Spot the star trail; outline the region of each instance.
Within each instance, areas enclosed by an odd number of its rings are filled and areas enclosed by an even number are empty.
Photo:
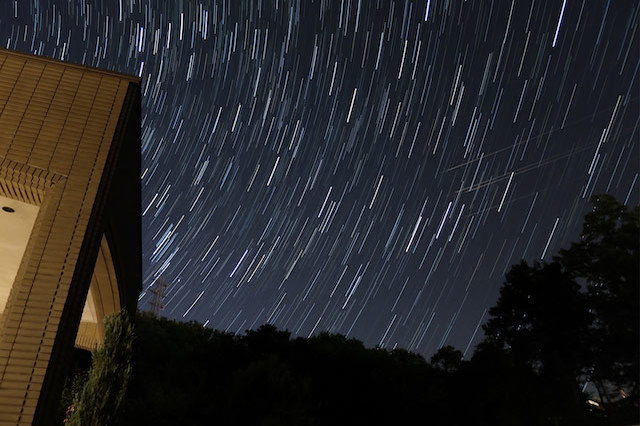
[[[151,286],[162,276],[168,283],[163,315],[180,320],[196,320],[210,327],[238,333],[268,322],[304,337],[323,331],[344,334],[387,349],[402,347],[427,355],[448,343],[470,355],[507,270],[521,259],[549,261],[558,250],[577,239],[592,193],[610,192],[626,204],[639,203],[639,7],[636,1],[546,0],[444,1],[308,0],[298,1],[12,0],[0,4],[0,42],[4,47],[137,75],[142,79],[142,198],[144,290],[139,299],[140,309],[149,309]]]

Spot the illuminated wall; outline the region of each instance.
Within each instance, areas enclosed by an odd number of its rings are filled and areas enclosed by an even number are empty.
[[[103,316],[124,308],[134,310],[141,284],[140,235],[140,92],[137,78],[0,49],[0,424],[47,424],[56,409],[73,346],[89,349],[102,342],[103,336]]]

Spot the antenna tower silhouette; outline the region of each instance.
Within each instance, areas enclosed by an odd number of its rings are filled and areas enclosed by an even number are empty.
[[[149,291],[151,293],[152,297],[150,304],[151,306],[151,311],[154,315],[159,316],[164,308],[164,303],[165,292],[168,286],[167,281],[162,277],[157,279],[155,283]]]

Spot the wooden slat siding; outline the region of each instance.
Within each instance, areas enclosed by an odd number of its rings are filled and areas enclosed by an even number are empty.
[[[88,128],[87,123],[100,83],[100,76],[84,73],[79,83],[79,87],[73,100],[70,111],[61,133],[56,143],[52,157],[46,168],[54,173],[68,176],[81,139],[84,131]]]
[[[75,346],[84,349],[91,351],[96,347],[101,340],[99,336],[99,331],[97,327],[98,324],[94,323],[85,322],[80,324],[77,336],[75,342]]]
[[[62,131],[66,126],[69,115],[71,111],[72,102],[80,88],[80,82],[84,72],[73,69],[65,69],[59,84],[56,89],[50,109],[44,120],[41,132],[33,145],[33,149],[28,160],[29,164],[48,170],[53,154],[61,136]]]
[[[100,318],[118,311],[120,303],[120,297],[118,290],[116,278],[110,251],[106,238],[102,237],[100,251],[96,262],[92,284],[94,301],[94,305],[96,308],[97,317]],[[98,328],[101,342],[104,332],[104,324],[98,321]]]
[[[93,72],[82,67],[44,59],[10,55],[0,50],[0,193],[41,207],[0,323],[0,424],[30,424],[33,418],[72,278],[82,242],[129,82],[137,80],[105,72]]]
[[[35,205],[41,205],[46,190],[56,182],[60,180],[61,176],[50,173],[45,170],[27,165],[14,162],[7,159],[0,159],[0,195],[4,196]],[[18,185],[27,193],[22,193],[17,189]]]
[[[76,217],[74,240],[74,246],[69,246],[67,263],[71,259],[74,265],[78,257],[83,234],[86,228],[109,149],[115,127],[126,92],[126,85],[108,84],[115,82],[111,76],[102,76],[102,87],[100,93],[102,102],[92,102],[95,107],[87,123],[87,131],[83,135],[83,139],[75,156],[74,161],[69,171],[69,178],[65,183],[66,187],[61,204],[61,210],[66,211],[65,203],[69,203],[69,209],[80,200],[81,210]],[[64,268],[57,292],[58,297],[54,297],[51,307],[51,316],[55,316],[59,321],[74,270],[74,268]],[[32,414],[30,398],[36,405],[40,387],[37,392],[31,392],[26,399],[24,407],[30,409],[24,413]],[[46,367],[53,343],[51,339],[51,345],[45,343],[41,347],[47,351],[46,362],[35,361],[34,370],[40,366]],[[101,106],[107,107],[110,115],[100,114],[99,110]],[[51,331],[50,336],[54,338],[57,331],[57,322]],[[70,187],[77,185],[80,191],[70,191]],[[42,386],[40,378],[45,378],[43,373],[38,379],[38,385]],[[95,161],[86,161],[93,157]],[[76,197],[82,195],[82,200]],[[69,198],[64,199],[67,193]],[[101,142],[96,145],[95,141]],[[87,172],[89,178],[87,183]]]
[[[19,58],[11,57],[7,57],[3,63],[2,68],[0,68],[0,114],[4,111],[8,100],[15,87],[21,72],[25,64],[25,61]],[[2,148],[4,143],[9,143],[7,141],[0,140],[0,151]]]
[[[23,262],[20,266],[4,312],[0,338],[0,396],[4,395],[7,390],[13,394],[17,389],[23,393],[23,403],[29,389],[39,389],[38,382],[43,381],[38,377],[33,378],[22,377],[20,381],[14,376],[3,377],[9,363],[26,364],[32,367],[36,354],[37,346],[32,346],[28,348],[18,347],[14,345],[17,335],[21,333],[36,333],[41,334],[46,320],[46,315],[34,315],[26,310],[25,303],[17,300],[29,293],[30,284],[34,282],[36,272],[45,273],[45,269],[42,264],[46,260],[43,255],[45,247],[49,239],[55,214],[62,191],[62,185],[57,185],[52,188],[40,207],[40,211],[36,219],[33,231],[26,248]],[[14,404],[0,404],[0,421],[4,421],[8,424],[18,424],[21,407]],[[38,283],[39,288],[47,286],[57,277],[54,269],[48,273],[49,279],[42,277]]]
[[[19,141],[15,141],[15,135],[22,121],[26,109],[35,91],[37,84],[44,69],[44,64],[33,62],[26,62],[21,69],[17,80],[11,91],[9,98],[0,114],[0,156],[10,158],[8,154],[12,147],[17,153],[25,151],[29,148]]]
[[[63,347],[72,347],[75,338],[83,304],[87,295],[88,285],[95,267],[95,260],[99,250],[107,212],[106,201],[111,190],[117,163],[118,155],[123,140],[121,136],[114,136],[112,145],[107,156],[112,159],[104,170],[104,174],[98,185],[98,190],[101,195],[95,201],[90,217],[91,228],[87,230],[82,243],[83,256],[79,259],[72,280],[73,288],[69,287],[69,295],[62,314],[61,320],[65,322],[65,326],[56,337],[51,355],[51,365],[64,365],[66,357]],[[64,374],[62,370],[50,367],[47,371],[43,386],[47,386],[47,392],[39,399],[35,414],[37,421],[44,421],[47,417],[44,413],[53,413],[57,406],[57,399],[54,395],[59,395]],[[126,125],[128,119],[122,117],[118,121],[114,135],[122,135],[123,129],[130,129]],[[131,113],[131,103],[122,103],[128,107],[126,114],[130,114],[136,118],[134,122],[139,124],[138,112]],[[134,129],[132,134],[136,135],[132,145],[138,151],[139,135]],[[131,98],[137,99],[139,89],[134,89],[131,93]],[[130,182],[137,181],[139,174],[139,165],[137,171]],[[138,201],[135,205],[139,214],[139,197],[135,197]],[[134,283],[141,282],[137,273]],[[130,91],[128,87],[125,95],[129,99]],[[78,321],[73,327],[73,321]],[[110,214],[118,214],[114,211]]]
[[[133,83],[139,86],[141,78],[132,75],[110,70],[103,69],[77,63],[41,56],[35,56],[29,53],[25,53],[0,47],[0,57],[19,58],[31,61],[35,61],[50,64],[68,69],[79,70],[85,72],[90,72],[94,74],[103,75],[116,78],[117,79]]]
[[[61,114],[54,109],[59,105],[54,105],[54,98],[58,91],[64,72],[64,70],[47,65],[41,77],[31,102],[25,115],[25,125],[20,129],[16,135],[16,139],[25,141],[27,148],[27,153],[19,158],[10,158],[17,161],[28,163],[36,147],[36,143],[41,135],[47,135],[50,130],[44,126],[46,118],[49,118],[49,124],[53,120],[59,119]],[[30,128],[28,132],[24,130],[28,124]]]
[[[7,58],[7,55],[3,52],[0,51],[0,70],[1,70]]]
[[[38,135],[41,131],[44,120],[49,110],[58,84],[62,75],[63,70],[50,66],[45,66],[37,81],[37,85],[28,103],[13,139],[7,158],[14,161],[26,164],[33,149],[33,141],[37,139]]]
[[[101,259],[103,255],[102,252],[102,246],[97,258],[91,285],[92,289],[92,295],[94,304],[96,311],[96,317],[99,319],[104,318],[105,314],[111,313],[109,312],[105,312],[104,305],[102,283],[100,277]],[[97,325],[99,331],[102,335],[104,332],[104,325],[102,321],[98,320],[99,321]],[[103,239],[104,242],[104,236]]]
[[[117,283],[116,276],[112,259],[109,247],[107,243],[106,239],[103,239],[103,255],[105,256],[104,263],[107,269],[106,274],[110,284],[102,286],[108,290],[111,297],[111,310],[116,311],[120,303],[121,297],[119,293]]]

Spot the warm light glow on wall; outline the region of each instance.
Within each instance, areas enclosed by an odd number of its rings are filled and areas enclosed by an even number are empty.
[[[22,258],[37,215],[40,207],[5,197],[0,196],[0,312],[4,311],[5,306]]]

